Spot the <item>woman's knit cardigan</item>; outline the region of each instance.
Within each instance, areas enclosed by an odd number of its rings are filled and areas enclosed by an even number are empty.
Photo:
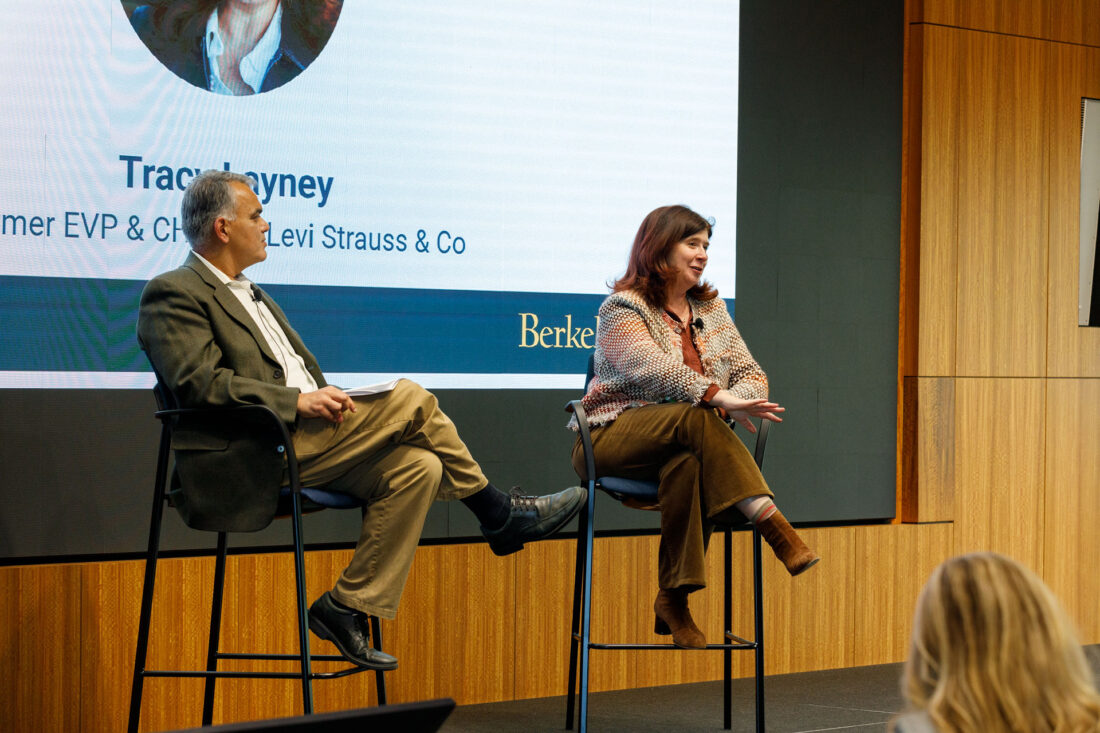
[[[684,363],[681,338],[672,321],[662,309],[653,307],[637,291],[622,291],[609,296],[600,307],[595,356],[595,374],[582,401],[591,426],[610,423],[626,409],[654,403],[672,401],[698,404],[712,383],[744,399],[766,398],[768,393],[767,376],[752,357],[720,298],[704,301],[689,299],[693,319],[701,319],[702,327],[695,326],[695,340],[704,374],[700,375]],[[577,430],[575,417],[568,426]]]

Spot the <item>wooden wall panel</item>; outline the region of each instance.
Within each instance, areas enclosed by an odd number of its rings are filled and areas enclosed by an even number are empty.
[[[852,653],[845,666],[860,666],[901,661],[907,656],[913,613],[917,597],[926,579],[937,565],[952,555],[952,523],[865,527],[855,534],[854,594],[846,602],[851,605],[853,618]]]
[[[908,16],[911,22],[922,22],[987,32],[1030,37],[1075,44],[1100,45],[1100,6],[1092,0],[922,0],[908,3],[911,7]]]
[[[746,639],[753,639],[752,572],[752,537],[750,532],[736,532],[732,534],[733,558],[733,576],[734,584],[732,610],[732,632]],[[709,594],[712,598],[708,613],[706,631],[709,637],[712,633],[716,639],[721,639],[722,621],[721,599],[718,591]],[[732,673],[736,679],[754,676],[754,655],[749,652],[735,652],[732,657],[733,662]],[[710,551],[710,570],[716,589],[720,587],[721,569],[720,557],[721,543],[716,541]],[[764,566],[778,563],[767,544],[762,542],[762,549]],[[768,578],[766,574],[763,581],[765,599],[775,591],[768,586]],[[765,617],[765,642],[769,644],[770,632]],[[720,670],[715,674],[704,679],[717,679]]]
[[[91,564],[83,567],[88,588],[85,593],[88,603],[105,604],[107,614],[117,610],[117,625],[104,631],[108,616],[89,608],[83,626],[84,658],[82,662],[82,689],[90,686],[102,698],[87,697],[91,705],[83,705],[82,732],[124,730],[128,713],[144,564],[140,562]],[[214,563],[212,557],[159,560],[146,669],[201,669],[205,662]],[[140,726],[141,731],[156,731],[200,725],[203,691],[201,679],[147,678],[144,684]],[[121,661],[122,651],[130,658],[121,668],[104,666],[104,659]],[[118,654],[103,647],[120,646]]]
[[[911,26],[907,40],[907,59],[904,83],[906,125],[903,155],[903,181],[899,308],[899,371],[897,472],[899,492],[897,515],[903,521],[930,521],[950,518],[950,495],[942,491],[948,484],[935,482],[945,464],[929,462],[927,439],[942,434],[938,431],[927,432],[930,421],[942,415],[935,404],[936,394],[922,394],[920,377],[948,376],[956,373],[958,262],[958,214],[959,76],[957,71],[960,41],[957,31],[933,27]]]
[[[598,541],[594,550],[593,575],[593,599],[591,617],[592,639],[614,643],[623,643],[637,639],[658,642],[652,630],[651,610],[647,613],[655,592],[657,538],[650,536],[640,537],[610,538]],[[637,686],[639,665],[653,665],[656,660],[633,653],[606,651],[592,655],[590,675],[590,689],[594,691]]]
[[[227,564],[226,593],[223,615],[221,648],[226,652],[247,652],[297,654],[298,647],[293,555],[288,552],[231,556]],[[219,680],[215,702],[215,724],[302,714],[303,706],[300,682],[293,680],[244,680]],[[336,679],[315,681],[313,687],[315,709],[320,712],[376,704],[375,677],[369,672]],[[308,552],[306,559],[307,605],[331,587],[352,556],[350,551]],[[297,662],[260,662],[228,661],[221,664],[223,669],[297,671]],[[310,634],[309,640],[313,654],[337,654],[335,646]],[[319,662],[312,667],[315,672],[335,671],[347,667],[344,662]],[[383,637],[386,649],[392,652],[392,640],[387,636],[388,627],[383,624]]]
[[[924,22],[925,15],[924,0],[905,0],[904,4],[905,8],[905,20],[906,24],[919,24]]]
[[[0,676],[0,731],[61,731],[78,730],[80,723],[81,578],[79,565],[56,565],[0,568],[0,613],[5,620],[0,626],[0,658],[3,662],[3,672]]]
[[[294,590],[294,564],[291,552],[232,556],[227,559],[225,592],[220,642],[221,649],[228,653],[273,653],[292,654],[298,652],[296,604]],[[274,680],[230,679],[217,681],[215,700],[215,724],[302,714],[303,706],[300,684],[291,680]],[[297,663],[273,661],[229,661],[220,662],[220,669],[239,671],[298,671]],[[312,636],[310,640],[314,653],[329,652],[332,646]],[[307,603],[322,591],[310,579],[307,571]],[[333,683],[324,681],[314,684],[315,695]],[[361,675],[351,678],[363,686],[369,681]]]
[[[421,547],[396,621],[383,623],[386,647],[399,658],[401,667],[386,677],[393,702],[452,696],[462,704],[564,694],[574,542],[564,540],[539,543],[510,558],[494,558],[484,544]],[[21,621],[1,635],[5,659],[16,659],[25,676],[3,678],[9,703],[0,715],[4,729],[34,729],[44,719],[51,729],[87,732],[121,730],[127,714],[143,562],[124,562],[0,569],[7,612]],[[819,568],[792,580],[765,545],[766,668],[769,674],[901,661],[912,603],[925,576],[950,544],[950,525],[887,525],[802,530],[824,559]],[[232,556],[228,563],[223,648],[242,652],[252,643],[278,651],[295,651],[290,556],[280,554]],[[595,632],[606,641],[666,641],[651,632],[657,536],[599,539],[597,557]],[[176,668],[201,667],[205,653],[213,564],[211,557],[161,560],[149,666]],[[593,690],[719,679],[721,654],[691,652],[604,652],[593,653]],[[295,682],[232,680],[218,682],[215,723],[299,714],[301,701]],[[147,679],[141,730],[162,730],[198,725],[201,713],[202,681]],[[373,677],[370,673],[314,683],[318,711],[374,705]],[[717,640],[721,631],[721,537],[715,538],[707,561],[711,587],[692,596],[692,611],[708,637]],[[734,533],[735,631],[751,632],[749,533]],[[308,553],[307,582],[310,599],[330,586],[350,556],[349,551]],[[751,676],[752,656],[734,654],[735,676]],[[310,637],[314,651],[332,651],[331,645]],[[60,660],[80,658],[79,664],[63,667]]]
[[[86,733],[124,731],[128,717],[144,569],[143,562],[122,561],[80,564],[82,608],[80,638],[80,730]],[[160,559],[146,668],[153,669],[198,669],[204,665],[214,563],[210,558]],[[145,680],[140,730],[149,731],[200,725],[203,683],[196,680],[150,678]]]
[[[377,704],[374,672],[366,672],[343,678],[315,681],[313,688],[315,709],[319,711],[332,711]],[[307,576],[307,603],[312,603],[322,592],[331,588],[351,559],[352,550],[309,552],[306,556]],[[400,617],[397,621],[382,621],[383,649],[395,655],[393,633],[394,625],[403,621]],[[316,654],[338,654],[336,647],[329,642],[322,641],[310,633],[311,651]],[[320,663],[317,669],[321,671],[333,671],[342,667],[342,663]],[[386,673],[388,695],[398,694],[391,683],[392,673]],[[417,591],[412,589],[410,584],[406,589],[406,598],[412,598]],[[400,664],[414,664],[417,660],[398,657]],[[290,645],[290,652],[298,650],[295,642]],[[422,558],[418,555],[413,566]],[[299,697],[295,690],[295,701]]]
[[[1048,379],[1046,417],[1049,428],[1046,443],[1046,510],[1043,524],[1044,550],[1043,575],[1050,587],[1062,601],[1071,617],[1078,626],[1086,643],[1100,642],[1100,576],[1097,572],[1095,559],[1100,555],[1100,451],[1100,379]]]
[[[397,619],[384,625],[386,647],[397,657],[401,666],[387,676],[392,703],[451,696],[462,705],[511,698],[515,678],[516,556],[496,558],[485,543],[419,547]]]
[[[959,169],[957,374],[961,376],[1041,376],[1045,374],[1046,332],[1046,263],[1045,126],[1043,120],[1044,47],[1039,41],[971,33],[962,35],[960,56],[961,86]]]
[[[81,657],[80,731],[124,731],[129,713],[130,690],[142,591],[143,565],[132,562],[106,562],[78,565],[81,576]],[[156,696],[159,679],[150,682],[146,692]]]
[[[799,530],[804,539],[822,558],[818,566],[803,575],[791,578],[768,550],[765,559],[765,585],[767,589],[764,607],[766,622],[766,670],[768,674],[806,671],[812,669],[849,667],[853,652],[856,553],[851,528],[821,528]]]
[[[551,540],[528,545],[516,558],[516,614],[515,699],[522,699],[565,694],[567,687],[569,631],[572,607],[576,542],[569,540]]]
[[[1043,6],[1046,0],[1013,0],[1007,3],[1002,0],[923,0],[923,22],[976,30],[980,30],[1017,35],[1039,36],[1044,23],[1045,11]]]
[[[654,615],[652,609],[657,590],[657,553],[659,537],[651,536],[596,539],[593,579],[592,640],[613,643],[669,643],[669,638],[653,633]],[[622,651],[602,650],[591,654],[590,690],[594,691],[663,685],[713,678],[720,673],[720,656],[689,651]],[[708,588],[693,594],[689,600],[695,621],[711,641],[721,636],[721,538],[716,538],[708,555]],[[747,571],[743,561],[735,559],[737,578]]]
[[[1091,46],[1100,46],[1100,5],[1093,0],[1060,0],[1053,2],[1048,1],[1043,3],[1047,12],[1045,20],[1046,24],[1040,37],[1075,44],[1083,44]]]
[[[1081,97],[1100,98],[1100,49],[1051,44],[1048,53],[1047,99],[1044,105],[1050,128],[1050,212],[1049,238],[1050,248],[1048,286],[1050,297],[1048,312],[1048,375],[1056,377],[1100,377],[1100,328],[1083,328],[1078,326],[1079,232],[1081,131]]]
[[[923,86],[907,86],[907,93],[919,93],[925,108],[941,96],[959,97],[956,209],[957,272],[948,261],[936,272],[926,265],[925,248],[937,248],[936,229],[926,226],[926,211],[938,193],[921,186],[921,296],[916,316],[922,327],[916,362],[934,364],[943,357],[923,330],[945,315],[935,297],[925,301],[929,276],[953,279],[958,284],[957,321],[944,326],[957,332],[955,370],[946,372],[955,394],[954,430],[959,442],[953,455],[938,449],[935,437],[943,426],[922,411],[915,417],[907,411],[925,406],[924,381],[905,382],[902,456],[908,471],[902,502],[907,519],[918,518],[931,489],[950,477],[956,487],[953,540],[955,552],[990,548],[1014,556],[1040,572],[1067,603],[1089,641],[1100,634],[1093,581],[1082,576],[1078,558],[1096,554],[1094,495],[1097,446],[1094,378],[1100,376],[1100,330],[1076,327],[1078,235],[1077,227],[1081,96],[1100,96],[1100,49],[1067,44],[1100,45],[1100,5],[1088,2],[922,0],[908,3],[908,20],[938,25],[924,28]],[[945,37],[957,40],[956,79],[930,71],[934,44]],[[925,113],[920,138],[922,176],[937,162],[934,141],[943,138],[942,125]],[[1067,529],[1046,509],[1063,505],[1073,518]]]
[[[518,557],[516,699],[565,693],[568,673],[568,647],[575,554],[574,541],[555,541],[536,544]],[[667,643],[670,639],[653,634],[652,602],[656,594],[656,557],[658,537],[597,538],[595,547],[596,563],[593,597],[593,640],[605,642]],[[591,690],[620,689],[625,686],[656,686],[716,678],[721,674],[721,656],[713,653],[675,652],[593,651]],[[692,615],[711,643],[717,643],[722,637],[722,551],[724,540],[720,533],[714,537],[708,556],[708,588],[691,595]],[[751,638],[751,534],[734,532],[734,632]],[[748,654],[734,654],[734,675],[740,677],[752,675],[752,657]]]
[[[903,444],[909,447],[902,453],[904,477],[901,519],[907,522],[950,521],[955,515],[955,380],[951,378],[924,378],[906,377],[903,387],[905,395],[904,408],[906,418],[902,436]]]
[[[956,223],[956,245],[959,251],[955,275],[957,292],[984,283],[987,291],[992,285],[991,275],[994,252],[990,218],[992,214],[995,172],[992,168],[996,123],[993,113],[997,100],[994,88],[995,46],[992,38],[952,31],[959,43],[958,73],[960,81],[957,93],[961,99],[956,199],[959,211]],[[991,376],[995,372],[988,364],[985,371],[973,371],[980,366],[975,362],[983,355],[991,355],[993,331],[976,328],[990,315],[992,303],[983,303],[979,293],[969,293],[964,303],[959,304],[955,322],[956,350],[966,352],[959,355],[954,374]],[[964,270],[975,280],[964,281]],[[976,330],[977,342],[969,340]]]
[[[959,379],[956,386],[956,500],[954,538],[954,553],[991,550],[1016,558],[1042,575],[1042,518],[1044,509],[1045,411],[1045,379]]]
[[[904,376],[941,376],[954,374],[956,363],[958,264],[958,161],[960,101],[958,71],[960,41],[957,32],[931,27],[924,32],[922,70],[920,179],[919,242],[912,245],[920,252],[917,288],[910,287],[919,297],[916,372]]]
[[[114,731],[123,728],[127,716],[144,565],[141,561],[81,564],[83,599],[81,725],[82,731]],[[221,642],[223,652],[297,653],[296,617],[293,592],[293,559],[288,553],[234,556],[228,559]],[[213,578],[213,562],[211,558],[165,559],[159,562],[148,668],[199,669],[204,665]],[[277,680],[220,680],[216,687],[214,724],[301,714],[302,701],[298,682]],[[159,730],[200,724],[203,686],[201,680],[146,679],[141,730]],[[341,679],[319,681],[314,684],[315,708],[320,711],[375,704],[373,675],[364,674]],[[307,556],[307,584],[311,600],[325,588],[346,563],[351,552],[311,553]],[[295,671],[292,662],[221,662],[221,669],[265,669]],[[336,653],[331,644],[310,637],[314,652]],[[344,665],[329,663],[314,668],[323,671]]]
[[[604,652],[621,656],[625,662],[636,666],[635,686],[642,687],[682,683],[705,679],[718,679],[721,675],[721,655],[713,652],[703,653],[687,650],[671,652]],[[723,587],[722,557],[724,537],[714,534],[707,555],[707,587],[690,595],[689,602],[693,617],[709,643],[720,643],[723,631],[722,601]],[[642,633],[640,640],[669,644],[671,637],[656,635],[653,631],[655,616],[652,609],[657,592],[657,553],[659,537],[647,537],[650,550],[644,557],[640,568],[642,575],[638,580],[638,605],[625,611],[635,617]],[[742,632],[751,634],[751,605],[747,602],[751,591],[751,543],[747,533],[735,533],[734,540],[733,575],[736,589],[734,593],[734,615]],[[735,673],[751,669],[751,658],[746,654],[734,654]]]
[[[905,62],[903,66],[902,153],[901,167],[903,183],[900,200],[901,221],[899,263],[899,289],[898,380],[899,390],[903,377],[917,374],[919,327],[920,254],[922,203],[921,187],[922,177],[923,82],[924,44],[925,28],[920,25],[907,25],[904,40]],[[899,408],[898,417],[898,430],[900,435],[903,416]]]
[[[953,277],[959,287],[956,329],[956,370],[945,375],[954,381],[957,448],[953,456],[933,449],[930,419],[905,415],[901,452],[917,479],[906,481],[902,505],[920,507],[924,488],[951,474],[956,487],[953,538],[955,552],[990,548],[1014,556],[1039,571],[1065,600],[1090,641],[1100,633],[1093,581],[1080,575],[1079,558],[1096,555],[1094,498],[1096,478],[1095,378],[1100,377],[1100,329],[1077,328],[1078,210],[1081,96],[1100,97],[1100,7],[1086,0],[1053,3],[1037,0],[924,0],[907,4],[907,19],[937,25],[924,28],[923,87],[906,86],[907,93],[919,93],[925,106],[943,94],[959,96],[957,269],[953,274],[949,264],[934,276]],[[957,39],[959,48],[955,80],[927,72],[931,45],[941,36]],[[933,162],[930,142],[943,132],[927,114],[922,118],[922,174]],[[932,230],[921,228],[921,294],[928,289],[923,248],[936,246]],[[942,316],[935,301],[921,300],[916,317],[924,330],[929,318]],[[901,397],[906,410],[923,396],[921,383],[907,384]],[[922,353],[937,346],[922,339],[918,363],[933,362],[941,355]],[[1063,507],[1073,519],[1067,528],[1056,519]],[[921,218],[932,199],[922,186]]]

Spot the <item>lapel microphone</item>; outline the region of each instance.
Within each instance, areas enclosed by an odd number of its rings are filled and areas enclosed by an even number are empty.
[[[252,292],[254,302],[262,302],[262,296],[261,292],[253,282],[250,287]]]
[[[692,323],[693,327],[697,330],[703,330],[704,326],[703,320],[698,316]]]

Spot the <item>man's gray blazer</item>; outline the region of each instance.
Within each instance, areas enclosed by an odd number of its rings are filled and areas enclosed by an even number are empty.
[[[297,417],[298,389],[287,387],[283,370],[259,328],[233,293],[192,253],[180,268],[157,276],[146,285],[141,296],[138,323],[138,340],[157,373],[181,407],[224,407],[259,403],[270,408],[293,430]],[[174,432],[172,444],[176,457],[172,499],[186,522],[195,529],[250,531],[264,528],[274,517],[284,470],[284,455],[273,451],[269,439],[252,431],[228,428],[221,418],[180,424]],[[276,304],[265,293],[265,301],[320,388],[326,384],[319,365]]]

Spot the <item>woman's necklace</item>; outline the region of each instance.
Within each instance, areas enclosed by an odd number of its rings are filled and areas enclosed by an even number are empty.
[[[668,304],[665,309],[667,313],[683,325],[689,324],[691,317],[691,307],[686,301],[682,304],[678,305]]]

